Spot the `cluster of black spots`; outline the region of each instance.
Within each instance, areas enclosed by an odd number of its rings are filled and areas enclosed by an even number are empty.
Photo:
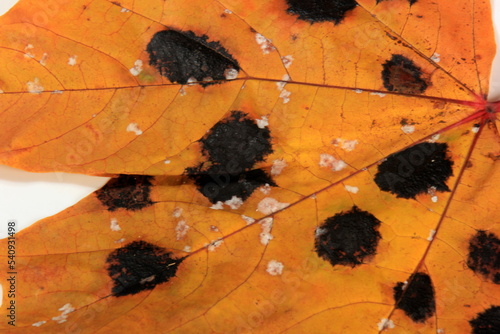
[[[153,204],[150,198],[150,194],[153,176],[135,175],[122,175],[117,178],[113,178],[100,189],[96,191],[96,195],[103,205],[107,207],[109,211],[114,211],[121,208],[128,210],[134,211],[142,209]]]
[[[411,275],[407,282],[398,282],[393,288],[395,304],[395,307],[404,311],[407,316],[415,322],[424,322],[435,313],[435,293],[430,276],[424,273],[419,272]]]
[[[453,161],[447,156],[448,146],[446,143],[431,143],[425,142],[410,147],[400,152],[388,156],[385,161],[378,166],[378,171],[375,176],[374,181],[382,191],[390,192],[394,194],[399,198],[414,198],[419,194],[427,193],[432,186],[438,191],[451,191],[445,183],[452,174]]]
[[[175,275],[179,265],[183,260],[183,258],[177,259],[173,258],[170,252],[163,248],[144,241],[134,241],[121,248],[116,249],[109,254],[106,260],[108,273],[114,284],[112,290],[112,294],[117,297],[135,294],[145,290],[152,290],[156,285],[167,282]]]
[[[171,29],[157,32],[148,44],[146,49],[149,54],[150,61],[150,65],[156,67],[160,73],[168,78],[171,82],[185,84],[189,81],[195,79],[204,87],[214,84],[226,79],[225,71],[230,70],[240,70],[239,64],[233,57],[219,42],[215,41],[207,42],[208,38],[206,35],[198,36],[191,31],[180,31]]]
[[[298,19],[313,23],[329,21],[332,22],[336,25],[343,21],[348,11],[352,10],[357,6],[357,2],[353,0],[286,0],[288,7],[287,12],[293,15],[298,15]]]
[[[240,111],[232,111],[230,116],[214,125],[207,134],[199,141],[202,148],[202,153],[208,158],[207,162],[194,167],[187,168],[186,173],[195,183],[199,191],[213,203],[230,200],[235,196],[245,201],[256,188],[264,185],[277,186],[264,170],[251,168],[258,162],[262,162],[268,154],[273,153],[270,132],[267,127],[259,127],[254,120],[249,118],[247,114]]]
[[[500,284],[500,239],[493,233],[480,230],[469,240],[469,252],[467,260],[467,264],[470,269],[497,284]]]
[[[500,333],[500,306],[491,306],[491,307],[482,312],[477,314],[475,318],[469,321],[470,325],[472,328],[472,334],[496,334]]]
[[[354,205],[350,211],[338,213],[324,221],[324,223],[317,228],[315,240],[315,250],[317,254],[325,260],[330,262],[332,266],[341,265],[354,267],[363,263],[366,257],[375,255],[377,246],[381,236],[378,229],[381,222],[372,214],[361,210]]]
[[[397,92],[408,94],[421,94],[427,89],[428,85],[427,81],[422,78],[422,72],[420,68],[413,63],[413,61],[401,55],[395,54],[382,65],[383,69],[381,73],[384,86],[387,90]]]

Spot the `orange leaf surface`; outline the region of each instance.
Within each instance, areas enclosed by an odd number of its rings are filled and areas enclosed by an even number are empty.
[[[54,0],[47,2],[23,0],[0,20],[0,90],[0,163],[35,172],[57,171],[114,176],[107,185],[70,208],[15,234],[16,256],[7,256],[15,236],[2,241],[0,268],[4,274],[1,330],[7,333],[456,333],[495,333],[500,315],[500,245],[498,172],[499,138],[496,120],[499,103],[486,101],[494,45],[488,0],[407,0],[309,1],[285,0],[159,1]]]

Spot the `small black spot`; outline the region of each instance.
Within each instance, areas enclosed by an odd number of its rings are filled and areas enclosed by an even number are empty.
[[[467,260],[467,264],[470,269],[495,283],[496,284],[500,284],[500,239],[493,233],[480,230],[471,238],[469,245],[469,252]]]
[[[407,316],[411,318],[415,322],[424,322],[435,313],[435,294],[431,279],[426,273],[416,273],[411,275],[407,282],[408,283],[398,282],[393,289],[394,293],[394,299],[396,303],[395,307],[404,311]]]
[[[427,89],[428,85],[427,81],[422,78],[422,73],[420,67],[416,66],[413,61],[401,55],[393,55],[391,59],[387,61],[382,65],[383,69],[381,73],[384,86],[387,90],[392,91],[409,94],[417,94],[422,93]]]
[[[179,265],[183,260],[183,258],[178,259],[172,258],[171,253],[163,248],[144,241],[134,241],[121,248],[116,249],[110,253],[106,260],[108,273],[114,283],[112,290],[112,294],[117,297],[135,294],[145,290],[150,290],[154,289],[156,285],[167,282],[175,275]]]
[[[254,190],[267,184],[270,186],[277,186],[266,172],[260,169],[256,169],[239,173],[235,173],[225,172],[220,165],[214,165],[206,170],[202,170],[201,166],[187,169],[186,171],[189,177],[194,180],[198,189],[204,196],[208,198],[211,203],[216,203],[219,201],[225,202],[235,196],[244,201],[252,194]]]
[[[272,148],[270,132],[267,127],[260,128],[253,119],[248,118],[248,115],[240,111],[232,111],[230,116],[214,125],[200,141],[203,154],[209,159],[205,168],[205,163],[186,169],[186,173],[195,183],[199,191],[213,203],[230,200],[235,196],[245,201],[253,192],[257,188],[264,185],[277,186],[264,170],[251,168],[258,162],[264,161],[265,156],[273,152]]]
[[[286,0],[288,7],[287,12],[293,15],[298,15],[298,19],[313,23],[329,21],[333,22],[336,25],[343,21],[348,11],[352,10],[357,6],[357,2],[353,0]]]
[[[477,314],[475,318],[469,321],[470,325],[472,328],[472,334],[496,334],[500,333],[500,306],[492,306],[491,307],[482,312]]]
[[[160,73],[168,78],[171,82],[185,84],[191,79],[195,79],[204,87],[226,80],[225,71],[233,69],[239,71],[240,69],[238,63],[233,57],[219,42],[215,41],[208,42],[208,36],[204,35],[200,36],[195,35],[192,31],[179,31],[171,29],[157,32],[152,38],[147,47],[150,59],[150,65],[156,67]]]
[[[417,2],[419,0],[407,0],[410,5],[410,6]],[[387,0],[377,0],[376,2],[377,4],[381,2],[385,1]]]
[[[152,176],[132,175],[121,175],[117,178],[113,178],[100,189],[96,191],[96,195],[103,205],[107,206],[109,211],[114,211],[120,208],[133,211],[142,209],[153,204],[150,198],[150,192],[152,184],[151,181],[153,178]]]
[[[273,152],[271,142],[270,130],[267,127],[259,128],[255,121],[247,117],[248,115],[240,111],[232,111],[231,115],[227,118],[215,124],[210,130],[200,141],[203,153],[208,156],[213,164],[219,164],[225,166],[231,165],[232,170],[237,169],[241,171],[250,168],[257,162],[264,161],[264,157]]]
[[[327,219],[320,225],[316,231],[315,246],[316,253],[325,260],[330,262],[334,266],[338,264],[341,265],[354,267],[363,263],[364,259],[369,256],[373,256],[376,252],[376,248],[381,237],[378,228],[381,222],[369,212],[363,211],[354,205],[350,211],[338,213]]]
[[[391,192],[399,198],[415,198],[416,195],[426,193],[432,187],[441,192],[450,191],[445,182],[453,175],[452,167],[454,162],[447,155],[448,144],[444,143],[432,143],[424,142],[408,148],[403,151],[390,155],[378,167],[378,171],[374,179],[379,188],[383,191]]]

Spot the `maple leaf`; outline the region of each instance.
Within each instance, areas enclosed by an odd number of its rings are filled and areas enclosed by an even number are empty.
[[[35,172],[59,171],[113,176],[109,183],[79,203],[3,241],[3,250],[17,244],[15,256],[4,251],[0,265],[8,283],[4,288],[2,313],[11,320],[0,325],[6,332],[165,333],[373,333],[395,329],[410,333],[483,333],[498,326],[499,281],[498,168],[499,139],[496,120],[499,103],[485,101],[494,46],[488,1],[408,0],[311,1],[156,1],[54,0],[44,3],[25,0],[0,19],[2,68],[0,83],[3,111],[0,123],[0,163]]]

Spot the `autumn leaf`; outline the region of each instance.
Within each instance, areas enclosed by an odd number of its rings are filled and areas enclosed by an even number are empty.
[[[0,80],[2,115],[0,122],[0,163],[34,172],[57,171],[114,176],[102,189],[56,215],[45,219],[2,242],[3,301],[1,330],[10,333],[382,333],[491,333],[499,331],[500,289],[497,162],[500,147],[497,125],[498,103],[485,100],[494,48],[489,1],[460,0],[258,1],[156,1],[54,0],[47,2],[23,0],[1,19]],[[7,251],[15,244],[15,257]]]

